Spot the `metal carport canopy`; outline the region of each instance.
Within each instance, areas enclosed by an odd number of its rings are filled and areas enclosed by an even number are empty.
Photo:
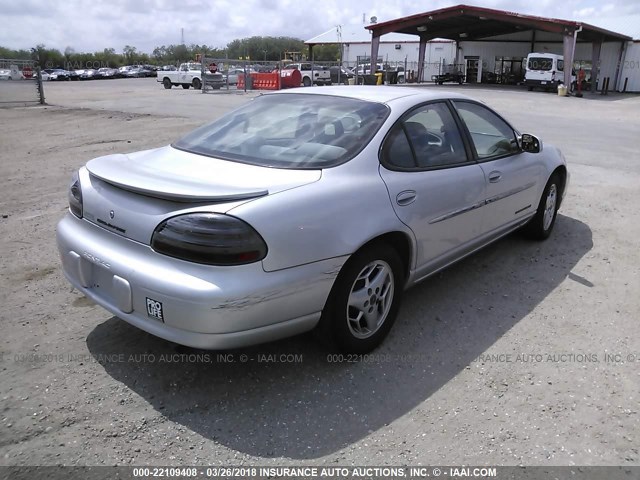
[[[444,38],[458,41],[470,41],[507,34],[526,31],[542,31],[560,34],[563,39],[565,63],[572,66],[576,35],[580,36],[580,41],[594,43],[594,56],[599,57],[601,43],[607,41],[631,41],[630,37],[581,22],[541,17],[468,5],[459,5],[365,26],[372,32],[371,58],[377,58],[380,36],[392,32],[418,35],[420,39],[419,58],[418,57],[419,81],[422,81],[425,50],[427,41],[436,38]],[[570,84],[571,70],[565,69],[565,84]]]

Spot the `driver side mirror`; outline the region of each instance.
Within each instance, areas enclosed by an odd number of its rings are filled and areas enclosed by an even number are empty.
[[[536,136],[529,134],[522,134],[519,139],[520,146],[523,151],[531,153],[539,153],[542,149],[542,143]]]

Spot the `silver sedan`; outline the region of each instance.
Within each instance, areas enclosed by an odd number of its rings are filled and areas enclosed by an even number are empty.
[[[125,155],[112,155],[91,160],[73,177],[69,191],[69,213],[58,223],[57,240],[65,275],[78,290],[116,316],[145,331],[171,341],[198,348],[225,349],[266,342],[315,329],[333,345],[347,352],[368,352],[380,344],[396,320],[403,290],[518,228],[539,241],[550,235],[570,178],[562,152],[530,134],[521,134],[491,108],[466,96],[429,89],[339,86],[319,89],[294,89],[262,95],[213,123],[201,127],[169,146]]]

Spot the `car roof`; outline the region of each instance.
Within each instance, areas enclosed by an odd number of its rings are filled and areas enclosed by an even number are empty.
[[[431,88],[425,88],[389,86],[325,86],[321,88],[302,87],[283,90],[265,94],[272,95],[303,94],[337,96],[381,103],[388,103],[402,98],[415,97],[416,102],[451,98],[472,99],[468,96],[444,90]]]

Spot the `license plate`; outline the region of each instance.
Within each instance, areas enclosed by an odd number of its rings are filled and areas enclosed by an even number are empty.
[[[149,317],[156,319],[164,323],[163,307],[162,303],[156,300],[146,297],[146,303],[147,313]]]

